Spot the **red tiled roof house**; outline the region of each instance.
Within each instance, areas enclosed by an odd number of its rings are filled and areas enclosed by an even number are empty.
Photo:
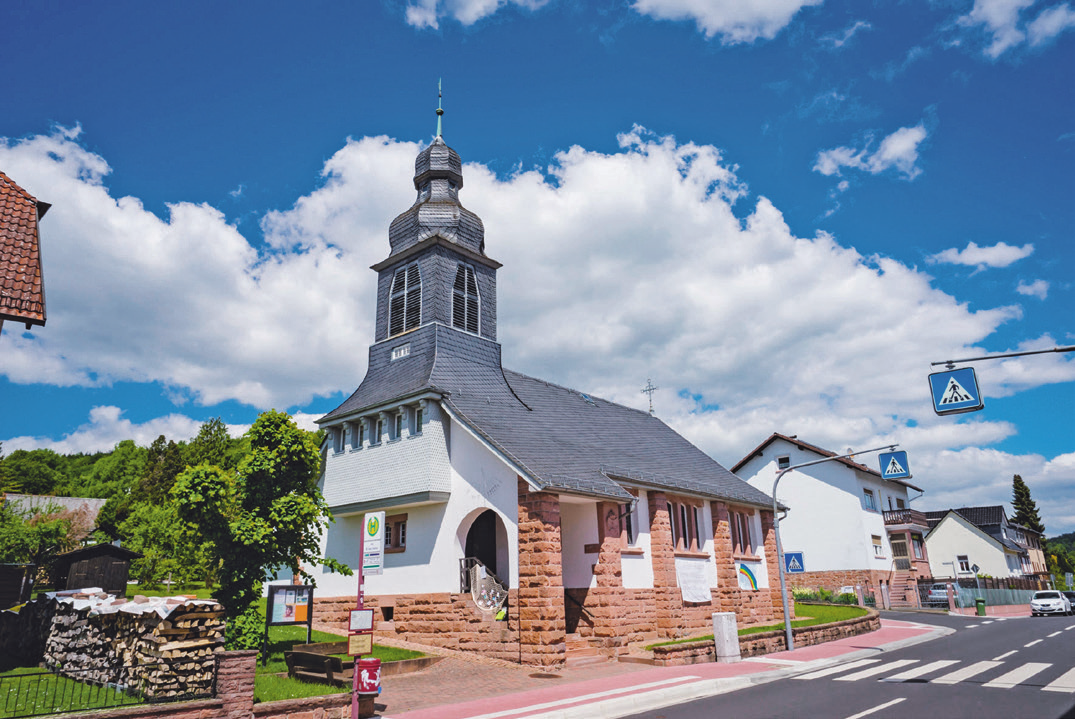
[[[46,314],[40,247],[39,222],[51,205],[37,200],[9,178],[6,174],[0,171],[0,331],[6,319],[24,323],[28,330],[34,325],[45,326]]]

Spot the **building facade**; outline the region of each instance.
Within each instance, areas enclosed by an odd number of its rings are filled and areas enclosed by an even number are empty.
[[[782,544],[786,552],[801,552],[805,571],[787,574],[787,581],[795,588],[822,588],[832,591],[855,585],[874,595],[878,606],[918,606],[917,580],[930,578],[930,566],[924,539],[928,526],[924,514],[910,508],[909,490],[922,491],[905,480],[885,480],[878,471],[850,459],[835,460],[792,470],[782,477],[777,499],[791,509],[780,522]],[[838,455],[794,437],[774,433],[733,467],[733,472],[761,491],[771,491],[778,471],[798,464]]]

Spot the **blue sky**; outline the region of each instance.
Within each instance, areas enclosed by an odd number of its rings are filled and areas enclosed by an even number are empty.
[[[437,78],[444,77],[444,137],[467,162],[462,202],[485,220],[488,254],[503,262],[498,291],[500,337],[508,367],[643,408],[646,378],[654,379],[656,413],[728,467],[775,430],[836,450],[900,441],[926,494],[918,508],[1008,502],[1013,472],[1027,479],[1050,533],[1075,530],[1075,366],[1070,353],[978,364],[987,409],[958,417],[934,417],[926,380],[931,360],[1074,344],[1075,8],[1054,0],[954,0],[859,3],[812,0],[698,1],[385,0],[365,3],[188,3],[168,8],[133,3],[0,4],[0,39],[10,66],[0,79],[0,169],[53,208],[42,223],[49,324],[29,332],[6,322],[0,342],[0,438],[6,450],[47,446],[63,452],[106,449],[123,438],[190,437],[201,421],[219,415],[239,432],[264,408],[288,409],[306,424],[334,407],[360,383],[372,334],[374,273],[367,267],[388,255],[387,224],[413,202],[413,156],[434,134]]]

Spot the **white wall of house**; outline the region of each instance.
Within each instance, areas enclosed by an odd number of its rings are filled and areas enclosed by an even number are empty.
[[[806,571],[856,570],[888,571],[892,565],[892,555],[882,513],[891,498],[893,508],[899,498],[907,505],[906,487],[885,481],[835,461],[794,470],[784,475],[777,490],[778,500],[791,509],[780,522],[781,538],[785,551],[803,551]],[[777,472],[777,458],[786,455],[792,465],[821,458],[814,453],[804,451],[784,440],[776,440],[765,448],[761,457],[755,457],[741,468],[738,475],[760,490],[770,494]],[[873,492],[875,510],[866,509],[864,488]],[[881,541],[881,557],[875,553],[873,539],[876,535]]]
[[[621,554],[621,572],[622,580],[624,588],[652,588],[654,579],[652,570],[650,522],[648,499],[648,493],[644,490],[639,490],[635,517],[638,530],[637,536],[634,546],[642,550],[643,554]]]
[[[599,533],[596,503],[592,501],[576,502],[567,497],[561,496],[560,512],[562,576],[564,588],[588,588],[597,586],[593,568],[599,558],[598,553],[585,553],[585,544],[595,545],[599,543]]]
[[[934,577],[953,578],[953,565],[959,577],[975,577],[972,571],[958,571],[957,556],[967,555],[969,566],[978,565],[980,574],[987,574],[994,577],[1016,576],[1022,573],[1017,568],[1013,569],[1008,560],[1008,554],[1000,543],[962,517],[949,513],[925,538],[931,572]],[[1018,562],[1016,554],[1016,567]]]
[[[367,576],[365,590],[369,595],[459,592],[459,561],[463,556],[467,532],[475,518],[488,508],[498,513],[501,525],[498,529],[498,574],[513,587],[518,587],[518,493],[516,473],[467,429],[455,423],[443,412],[432,412],[422,436],[400,441],[400,446],[428,441],[434,446],[421,453],[428,462],[404,461],[393,463],[386,451],[375,467],[348,467],[345,481],[350,490],[333,485],[333,479],[339,482],[344,472],[334,466],[341,462],[354,462],[355,455],[393,449],[389,445],[336,454],[330,449],[326,465],[326,498],[333,497],[337,505],[360,501],[364,495],[356,493],[369,482],[361,473],[364,468],[375,474],[380,495],[388,494],[383,505],[336,517],[321,539],[323,555],[336,558],[354,568],[358,567],[358,545],[365,511],[384,510],[386,515],[407,514],[407,550],[385,554],[383,574]],[[445,502],[402,505],[393,502],[393,489],[398,494],[414,491],[413,473],[439,474],[442,470],[448,476],[449,499]],[[347,596],[356,594],[357,578],[318,571],[316,596]],[[443,457],[447,467],[438,466]]]

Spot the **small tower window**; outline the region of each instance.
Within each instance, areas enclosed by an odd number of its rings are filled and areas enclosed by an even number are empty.
[[[393,336],[414,328],[420,324],[421,318],[421,280],[418,265],[415,263],[397,270],[393,278],[390,296],[390,320],[389,335]]]
[[[458,267],[453,289],[453,301],[452,322],[453,326],[474,334],[479,334],[479,298],[474,271],[471,267],[460,264]]]

